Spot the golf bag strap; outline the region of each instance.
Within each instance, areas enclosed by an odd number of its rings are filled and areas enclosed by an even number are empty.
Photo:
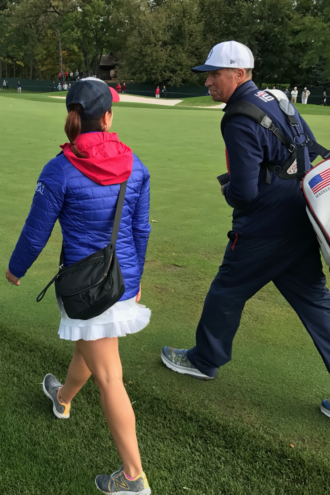
[[[315,152],[319,154],[323,159],[327,159],[330,158],[330,150],[328,150],[322,146],[318,143],[312,140],[310,140],[307,145],[310,150]]]
[[[221,122],[221,131],[223,136],[224,128],[227,122],[233,117],[237,115],[244,116],[252,120],[263,127],[270,130],[282,143],[288,150],[291,154],[295,149],[294,144],[282,134],[279,130],[273,123],[271,119],[259,108],[253,104],[249,102],[243,101],[238,101],[229,106],[224,115]]]

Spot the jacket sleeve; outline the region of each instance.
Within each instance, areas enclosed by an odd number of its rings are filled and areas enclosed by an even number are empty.
[[[26,272],[37,258],[46,244],[50,236],[56,221],[63,206],[65,191],[64,172],[56,168],[56,170],[51,166],[52,162],[49,162],[44,168],[38,180],[30,211],[15,248],[12,254],[9,264],[9,270],[16,277],[21,278]]]
[[[258,194],[258,181],[260,169],[260,165],[263,160],[263,152],[256,132],[252,128],[236,122],[233,119],[226,124],[224,131],[224,138],[228,155],[231,179],[224,189],[224,194],[227,202],[231,207],[239,209],[247,209]]]
[[[132,220],[133,238],[137,253],[140,272],[140,278],[142,277],[148,240],[149,236],[151,230],[149,220],[150,196],[150,175],[147,169],[144,166],[144,176],[139,198],[136,205]]]

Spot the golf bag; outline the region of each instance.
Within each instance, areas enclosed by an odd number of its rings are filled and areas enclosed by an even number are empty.
[[[266,169],[266,183],[272,182],[270,172],[277,174],[283,180],[295,179],[302,182],[302,189],[307,203],[306,210],[318,239],[323,257],[327,265],[330,266],[330,151],[312,140],[298,129],[299,125],[295,117],[295,109],[283,92],[278,90],[267,90],[266,92],[275,98],[281,110],[285,115],[290,125],[294,128],[296,135],[293,141],[282,134],[269,117],[259,108],[251,103],[243,101],[238,101],[231,105],[225,113],[221,123],[221,129],[222,135],[226,123],[235,115],[245,116],[251,119],[274,134],[288,150],[290,154],[289,158],[283,166],[270,163],[261,163]],[[320,155],[325,160],[306,172],[305,151],[306,147]],[[295,139],[303,134],[306,140],[302,144]]]

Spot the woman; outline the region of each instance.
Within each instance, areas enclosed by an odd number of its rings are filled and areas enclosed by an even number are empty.
[[[60,338],[75,341],[75,349],[64,386],[51,374],[46,375],[43,382],[44,393],[53,401],[53,413],[60,419],[69,418],[71,401],[92,374],[99,389],[103,410],[110,430],[123,463],[122,467],[111,475],[100,475],[96,477],[96,486],[105,493],[147,495],[151,493],[146,476],[143,472],[135,430],[135,416],[122,380],[122,369],[118,349],[118,337],[141,330],[149,323],[150,310],[138,304],[141,295],[140,284],[150,230],[149,219],[149,174],[146,168],[127,146],[119,141],[116,134],[107,132],[111,127],[113,115],[111,104],[119,100],[119,95],[104,82],[94,78],[87,78],[76,83],[68,92],[66,102],[68,113],[65,126],[65,131],[70,142],[62,146],[63,151],[45,166],[39,178],[31,209],[10,261],[6,276],[10,283],[18,286],[22,277],[38,256],[47,242],[57,218],[62,227],[65,266],[69,266],[95,252],[109,244],[120,184],[127,180],[127,186],[116,249],[125,285],[125,293],[119,301],[99,316],[88,320],[72,320],[67,316],[60,297],[58,301],[61,318],[59,333]]]

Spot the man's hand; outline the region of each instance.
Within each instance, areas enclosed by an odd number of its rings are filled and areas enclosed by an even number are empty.
[[[9,269],[7,269],[6,272],[6,277],[9,283],[9,284],[19,286],[20,284],[20,280],[11,273]]]

